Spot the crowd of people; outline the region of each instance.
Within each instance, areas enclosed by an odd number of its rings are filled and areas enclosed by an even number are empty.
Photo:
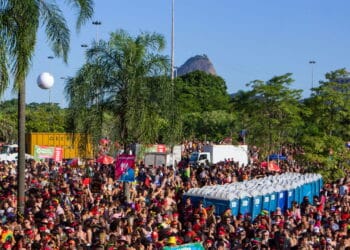
[[[310,201],[305,198],[301,204],[294,202],[292,208],[282,212],[278,207],[275,211],[263,211],[254,219],[248,214],[233,215],[229,209],[221,214],[216,214],[214,206],[204,207],[202,203],[193,204],[190,198],[183,199],[183,194],[190,188],[208,185],[217,185],[253,179],[276,173],[272,173],[258,164],[240,167],[231,160],[212,166],[191,166],[184,163],[181,168],[162,166],[144,166],[141,162],[137,167],[137,177],[134,183],[124,183],[114,180],[114,166],[90,162],[88,166],[80,167],[73,167],[65,163],[59,164],[54,162],[29,160],[27,164],[25,175],[26,184],[25,213],[20,215],[17,211],[17,170],[15,162],[0,162],[0,243],[1,249],[13,249],[17,250],[28,249],[46,250],[63,249],[102,249],[109,250],[138,249],[161,249],[165,246],[177,246],[189,243],[200,243],[206,249],[350,249],[350,196],[348,192],[349,179],[345,178],[337,182],[325,184],[319,196]],[[284,164],[281,171],[305,172],[301,166]]]

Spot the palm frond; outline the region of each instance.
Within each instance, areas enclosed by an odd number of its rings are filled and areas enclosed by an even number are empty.
[[[8,61],[5,44],[3,37],[0,37],[0,96],[2,96],[9,85],[9,78],[8,65]]]
[[[47,35],[48,41],[51,45],[55,56],[62,57],[66,63],[67,62],[70,40],[70,32],[65,19],[62,12],[57,5],[57,4],[44,1],[39,1],[40,7],[40,11],[41,19],[45,27],[45,31]]]
[[[79,31],[82,25],[86,23],[87,20],[91,19],[91,18],[93,15],[93,0],[70,0],[67,2],[70,2],[73,6],[74,8],[79,10],[76,26],[77,30]]]

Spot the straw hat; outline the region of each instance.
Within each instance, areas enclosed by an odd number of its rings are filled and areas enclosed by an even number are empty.
[[[168,239],[167,244],[172,245],[176,245],[177,241],[176,243],[176,237],[174,236],[170,236]]]

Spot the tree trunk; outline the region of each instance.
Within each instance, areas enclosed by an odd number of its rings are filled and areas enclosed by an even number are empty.
[[[18,151],[17,174],[17,182],[18,186],[17,195],[17,207],[18,211],[17,212],[19,216],[23,215],[25,210],[25,98],[25,81],[23,80],[20,84],[18,94]]]

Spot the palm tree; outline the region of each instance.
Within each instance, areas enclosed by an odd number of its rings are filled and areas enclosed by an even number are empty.
[[[84,132],[98,134],[95,129],[104,128],[103,123],[108,113],[115,123],[109,129],[117,132],[115,136],[126,147],[130,143],[134,142],[153,143],[158,140],[159,131],[168,123],[165,117],[169,109],[170,81],[167,75],[169,68],[169,59],[165,56],[160,54],[164,47],[165,43],[163,36],[155,33],[143,33],[133,38],[125,30],[119,30],[111,34],[109,41],[96,41],[87,52],[87,61],[74,78],[68,80],[65,91],[70,102],[69,106],[75,122],[81,121],[74,127],[85,128]]]
[[[8,88],[10,71],[14,79],[14,88],[18,93],[18,142],[19,146],[18,165],[18,213],[24,213],[24,180],[25,158],[25,80],[30,68],[31,59],[34,53],[37,37],[37,33],[40,26],[44,26],[48,41],[56,57],[62,57],[65,62],[67,61],[70,39],[70,32],[62,12],[55,1],[43,0],[0,0],[0,78],[1,82],[0,87],[0,96]],[[93,15],[93,0],[67,0],[65,2],[78,10],[77,30]]]

